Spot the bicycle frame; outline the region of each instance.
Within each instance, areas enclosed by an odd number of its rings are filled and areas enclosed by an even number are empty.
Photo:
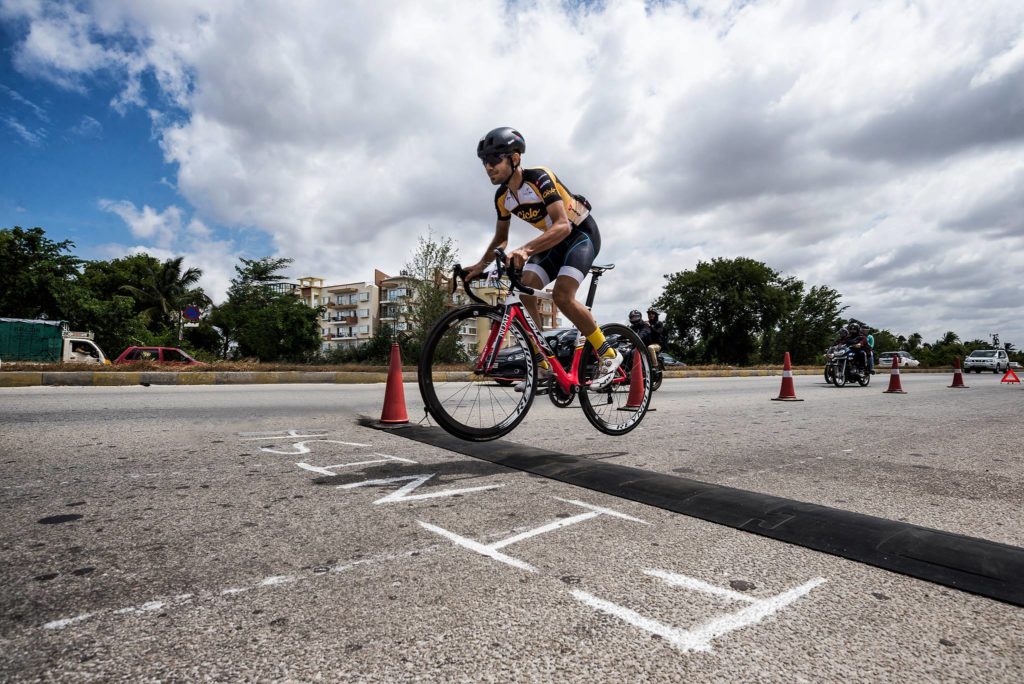
[[[513,291],[506,296],[501,322],[492,324],[488,339],[475,367],[477,372],[484,372],[494,367],[501,344],[514,320],[521,323],[535,349],[539,350],[547,360],[550,367],[561,390],[566,393],[570,393],[572,386],[579,386],[578,371],[585,339],[581,333],[578,338],[570,372],[566,372],[523,304],[518,294]],[[533,349],[523,351],[533,354]]]
[[[482,374],[494,367],[501,344],[513,321],[520,322],[534,348],[523,352],[533,353],[535,348],[545,357],[560,389],[566,394],[582,384],[579,380],[579,370],[586,339],[580,331],[577,338],[571,368],[567,373],[522,302],[517,289],[529,295],[542,298],[551,297],[546,293],[537,293],[534,289],[521,284],[513,271],[506,271],[511,284],[505,297],[501,321],[497,324],[492,323],[488,339],[474,367],[475,372]],[[453,292],[457,286],[457,279],[462,276],[464,290],[469,297],[481,304],[487,304],[471,292],[465,278],[465,272],[459,265],[455,265],[452,278]],[[587,309],[592,307],[599,275],[594,273],[587,299]],[[626,380],[625,370],[620,366],[609,388]],[[503,274],[504,251],[500,248],[495,250],[499,268],[499,279]]]

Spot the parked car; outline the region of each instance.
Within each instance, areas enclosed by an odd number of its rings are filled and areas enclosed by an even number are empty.
[[[179,348],[131,346],[124,350],[113,363],[116,365],[139,362],[149,362],[179,365],[196,365],[201,363]]]
[[[669,354],[665,352],[661,352],[661,356],[663,360],[664,367],[668,368],[672,367],[679,368],[685,367],[688,365],[686,363],[678,360]]]
[[[1010,363],[1008,355],[1006,351],[1001,349],[989,349],[985,350],[975,350],[963,361],[963,372],[969,372],[973,371],[979,373],[983,371],[990,371],[994,373],[1005,373],[1010,367]]]
[[[1016,371],[1017,370],[1022,370],[1022,365],[1019,363],[1015,361],[1011,361],[1009,365],[1010,368]]]
[[[503,349],[498,352],[495,366],[489,374],[498,384],[507,386],[522,379],[525,374],[525,352],[519,345]],[[570,368],[575,350],[578,332],[575,328],[560,328],[542,331],[544,336],[564,368]],[[620,345],[618,335],[612,334],[607,337],[608,342],[622,351],[627,352]],[[622,346],[629,346],[624,341]]]
[[[876,367],[891,367],[893,362],[893,357],[899,355],[899,366],[902,368],[915,368],[920,366],[920,362],[912,357],[907,351],[892,351],[880,353]]]

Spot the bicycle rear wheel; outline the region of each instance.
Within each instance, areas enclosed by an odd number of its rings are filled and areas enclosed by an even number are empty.
[[[419,389],[427,410],[438,425],[454,436],[471,441],[484,441],[496,439],[508,433],[522,421],[532,404],[536,382],[536,369],[525,331],[515,321],[510,325],[504,340],[492,342],[507,347],[517,345],[524,351],[523,358],[515,361],[516,371],[520,368],[527,385],[522,393],[516,393],[504,374],[498,382],[498,375],[481,368],[481,353],[476,344],[467,344],[474,329],[480,348],[496,332],[503,312],[495,307],[470,305],[451,311],[439,320],[429,334],[422,350],[418,370]]]
[[[609,386],[601,390],[590,390],[590,382],[596,375],[599,360],[593,347],[588,341],[583,349],[581,362],[579,398],[584,414],[594,427],[605,434],[620,435],[628,433],[640,423],[648,410],[653,392],[650,358],[642,341],[629,327],[618,324],[608,324],[600,327],[606,338],[626,357],[615,378]],[[633,363],[633,356],[640,358],[641,370],[642,395],[635,406],[629,406],[630,376],[625,365]]]

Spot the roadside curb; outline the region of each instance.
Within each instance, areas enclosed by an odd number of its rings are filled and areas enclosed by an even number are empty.
[[[388,373],[375,371],[239,371],[157,372],[29,371],[0,371],[0,388],[40,386],[83,386],[87,387],[149,385],[187,386],[200,385],[297,384],[363,384],[386,383]],[[668,370],[664,371],[667,378],[753,377],[782,375],[782,369]],[[436,380],[440,381],[464,379],[466,374],[456,372],[449,374],[438,372]],[[820,369],[793,369],[793,375],[820,375]],[[416,371],[402,371],[403,382],[412,383],[417,381]],[[944,370],[913,369],[900,370],[905,373],[948,372]]]

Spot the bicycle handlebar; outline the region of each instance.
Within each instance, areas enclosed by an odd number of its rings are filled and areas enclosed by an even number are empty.
[[[496,248],[494,252],[496,259],[497,270],[499,279],[502,275],[507,275],[513,288],[518,290],[528,295],[532,295],[536,292],[533,288],[523,285],[519,279],[520,270],[510,266],[507,257],[502,248]],[[488,304],[472,292],[469,287],[469,283],[466,277],[470,271],[462,268],[460,264],[455,264],[452,273],[452,294],[458,289],[458,279],[462,280],[464,292],[473,300],[481,304]],[[478,278],[486,277],[481,274]]]
[[[508,263],[508,259],[502,248],[499,247],[494,250],[499,277],[502,275],[503,268],[505,273],[509,277],[512,287],[528,295],[532,295],[536,292],[533,288],[523,285],[520,281],[518,276],[521,270],[515,268]]]

